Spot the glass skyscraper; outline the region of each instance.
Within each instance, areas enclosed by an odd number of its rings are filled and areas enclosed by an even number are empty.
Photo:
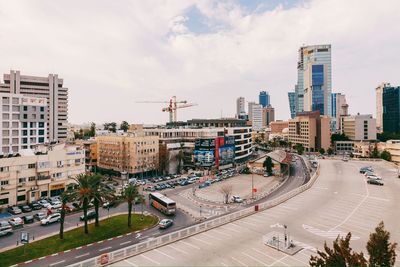
[[[270,106],[270,97],[268,93],[269,92],[263,91],[262,90],[259,94],[259,104],[262,105],[263,108]]]
[[[298,72],[298,79],[295,91],[296,112],[309,111],[320,111],[320,115],[331,115],[331,87],[331,45],[313,45],[311,46],[304,46],[299,49],[299,56],[297,68]]]
[[[288,92],[289,105],[290,109],[290,115],[292,119],[296,116],[296,111],[295,100],[296,102],[295,95],[296,97],[295,92]]]
[[[397,87],[384,87],[382,95],[383,111],[383,132],[387,132],[400,133],[400,86]]]

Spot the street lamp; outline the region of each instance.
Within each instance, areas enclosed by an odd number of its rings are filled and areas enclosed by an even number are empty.
[[[254,199],[254,176],[253,171],[251,171],[252,175],[251,182],[251,187],[252,199]]]
[[[202,207],[202,205],[198,206],[200,207],[200,218],[201,220]]]

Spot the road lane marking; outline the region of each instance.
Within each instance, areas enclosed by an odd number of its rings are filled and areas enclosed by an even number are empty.
[[[86,253],[75,257],[76,259],[79,258],[84,257],[90,255],[90,253]]]
[[[160,265],[160,263],[142,254],[140,254],[142,257],[155,264]]]
[[[122,260],[125,262],[129,264],[130,265],[137,267],[139,265],[137,265],[132,262],[128,260],[130,259],[125,259],[127,260]]]
[[[163,252],[158,249],[154,249],[154,251],[159,253],[173,260],[176,259],[174,257],[167,254]]]
[[[60,264],[65,262],[65,260],[61,260],[63,261],[56,262],[48,265],[51,266],[52,266]]]
[[[191,238],[198,241],[203,243],[207,245],[212,245],[212,244],[208,242],[201,239],[197,238],[193,236]]]
[[[249,266],[239,260],[233,257],[231,257],[233,260],[244,266],[248,267]]]
[[[190,254],[185,251],[177,248],[171,245],[168,245],[166,246],[177,251],[184,254],[188,255]]]
[[[265,263],[250,255],[244,252],[242,252],[242,254],[248,257],[261,264],[265,266],[267,266],[269,265]]]
[[[120,243],[121,246],[125,245],[132,242],[133,241],[128,241]]]
[[[193,245],[187,242],[180,240],[182,241],[178,241],[181,242],[186,245],[199,250],[202,249],[200,247]]]
[[[109,247],[104,248],[97,250],[101,252],[102,251],[107,250],[113,248],[111,246]]]

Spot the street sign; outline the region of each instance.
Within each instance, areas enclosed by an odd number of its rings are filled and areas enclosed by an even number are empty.
[[[253,191],[254,193],[257,192],[257,188],[253,188]]]
[[[20,238],[21,244],[28,244],[29,242],[29,233],[27,232],[21,232],[21,234]]]

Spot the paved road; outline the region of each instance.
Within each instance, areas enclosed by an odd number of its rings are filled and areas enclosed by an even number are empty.
[[[310,255],[314,254],[316,248],[322,248],[325,240],[330,243],[339,235],[344,235],[350,230],[353,234],[352,247],[357,251],[364,250],[370,233],[379,222],[383,220],[387,229],[391,232],[391,240],[400,243],[400,230],[398,222],[400,215],[400,179],[396,178],[398,171],[386,163],[375,162],[368,164],[373,166],[378,174],[384,178],[385,186],[368,185],[364,176],[358,173],[358,169],[367,163],[354,161],[346,162],[338,160],[321,160],[321,175],[312,188],[280,205],[214,229],[124,260],[112,266],[191,266],[195,265],[210,266],[291,266],[308,265]],[[289,237],[303,250],[292,256],[282,253],[263,244],[262,237],[274,231],[280,232],[282,237],[283,232],[281,228],[270,228],[277,223],[287,224]],[[399,258],[396,265],[400,265]]]

